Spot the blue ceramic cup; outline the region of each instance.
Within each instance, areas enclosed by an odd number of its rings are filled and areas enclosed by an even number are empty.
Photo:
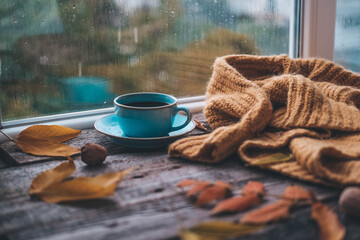
[[[137,93],[132,93],[119,96],[114,99],[115,113],[118,117],[118,122],[124,134],[130,137],[144,138],[168,136],[169,132],[178,130],[186,126],[191,120],[191,112],[186,107],[177,107],[177,99],[173,96],[161,93],[154,93],[141,92]],[[178,126],[173,126],[175,116],[180,110],[186,113],[187,117],[186,121],[182,124]]]

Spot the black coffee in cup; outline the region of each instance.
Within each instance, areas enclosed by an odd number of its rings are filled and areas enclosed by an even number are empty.
[[[157,107],[169,105],[169,103],[164,102],[148,101],[143,101],[139,102],[134,102],[123,104],[125,105],[135,107]]]

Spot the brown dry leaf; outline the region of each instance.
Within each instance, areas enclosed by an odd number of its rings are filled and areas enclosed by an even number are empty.
[[[195,205],[198,206],[202,206],[212,202],[216,200],[221,200],[230,195],[231,193],[231,186],[225,182],[219,181],[213,185],[203,189],[197,198]]]
[[[260,199],[257,195],[253,194],[252,195],[240,196],[233,197],[226,200],[222,201],[219,203],[212,209],[211,213],[212,215],[231,212],[241,212],[246,210],[253,206],[256,206],[260,204]]]
[[[191,189],[187,191],[186,196],[187,198],[191,198],[196,200],[195,203],[196,206],[202,206],[210,203],[216,200],[220,200],[231,195],[231,187],[232,186],[227,183],[222,181],[218,181],[214,184],[206,181],[202,181],[189,179],[186,179],[181,181],[176,185],[179,187],[187,187],[192,186]]]
[[[339,240],[344,239],[346,233],[346,229],[344,227],[340,222],[336,214],[328,207],[324,205],[320,202],[315,202],[312,206],[312,218],[317,221],[318,224],[320,228],[321,236],[321,240]]]
[[[206,132],[208,132],[208,130],[202,125],[203,124],[198,121],[194,119],[193,120],[195,123],[195,127]]]
[[[211,214],[218,214],[228,212],[241,212],[253,206],[256,206],[260,204],[262,196],[265,194],[265,189],[264,185],[260,182],[249,181],[247,184],[243,189],[242,192],[243,196],[236,196],[223,201],[219,203],[212,209]]]
[[[257,231],[263,227],[261,226],[254,226],[221,221],[212,221],[208,222],[204,222],[189,229],[183,230],[179,233],[182,240],[218,240],[232,238],[245,236],[253,233]]]
[[[231,189],[233,187],[231,185],[226,182],[220,181],[216,181],[215,185],[220,186],[222,187]]]
[[[289,209],[290,211],[291,206],[302,200],[311,200],[312,196],[310,192],[299,186],[293,185],[287,187],[282,195],[282,199],[272,204],[266,205],[263,207],[253,211],[243,216],[241,220],[242,223],[255,224],[263,224],[271,222],[276,222],[280,220],[288,219],[290,216]]]
[[[202,181],[200,181],[194,185],[188,192],[187,190],[186,197],[188,198],[192,197],[196,197],[196,193],[197,194],[203,190],[211,186],[212,184],[208,182]]]
[[[104,174],[94,177],[83,177],[75,178],[71,180],[58,183],[52,185],[43,190],[39,193],[37,195],[45,201],[49,203],[54,203],[68,201],[72,201],[90,199],[105,197],[113,194],[118,184],[124,176],[133,170],[133,168],[119,172],[115,172]]]
[[[301,201],[308,200],[309,202],[312,198],[312,197],[311,193],[300,186],[294,185],[290,186],[288,186],[285,190],[282,196],[282,197],[286,199],[290,199],[296,201],[296,202]]]
[[[69,159],[69,161],[61,163],[61,164],[54,168],[43,172],[36,176],[33,180],[30,187],[29,193],[32,194],[36,194],[41,192],[52,184],[60,182],[71,175],[76,169],[76,167],[73,161],[74,160]]]
[[[71,139],[75,137],[81,133],[81,131],[61,126],[55,125],[36,125],[28,128],[22,131],[15,139],[15,141],[22,151],[28,153],[35,155],[46,156],[71,156],[75,154],[80,153],[80,149],[75,147],[69,146],[61,143],[67,140]]]
[[[263,183],[254,181],[249,181],[244,187],[242,191],[242,195],[247,195],[251,194],[264,195],[265,193],[265,188]]]
[[[276,202],[275,203],[266,205],[263,207],[248,213],[244,215],[240,222],[246,224],[265,224],[271,222],[275,222],[280,220],[287,219],[290,217],[289,210],[292,204],[288,201],[282,200],[280,200]]]

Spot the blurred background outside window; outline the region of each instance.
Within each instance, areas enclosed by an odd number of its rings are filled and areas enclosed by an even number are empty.
[[[168,93],[180,97],[203,95],[212,72],[211,67],[216,57],[228,54],[254,54],[263,55],[289,53],[289,17],[291,12],[289,0],[98,0],[0,0],[0,101],[3,121],[113,106],[113,96],[136,91],[152,91]]]
[[[295,0],[120,0],[0,0],[0,103],[3,121],[55,114],[110,107],[115,96],[126,93],[140,91],[152,91],[168,93],[180,97],[203,95],[212,72],[211,67],[216,57],[231,54],[248,54],[263,55],[290,54],[289,47],[291,29]],[[359,31],[360,21],[359,0],[338,0],[335,45],[335,61],[355,71],[359,71],[360,53],[360,35]]]
[[[337,0],[336,4],[336,15],[335,38],[334,61],[346,68],[355,72],[360,72],[360,0]]]

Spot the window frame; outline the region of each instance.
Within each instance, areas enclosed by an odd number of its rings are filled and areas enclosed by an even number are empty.
[[[335,28],[336,12],[336,0],[303,0],[302,9],[302,21],[301,19],[302,28],[301,32],[300,57],[304,58],[308,58],[315,57],[324,58],[333,61],[334,59]]]
[[[319,57],[333,60],[334,54],[335,29],[336,7],[336,0],[291,0],[291,6],[294,11],[290,18],[289,56],[293,58],[298,58]],[[53,115],[2,122],[1,105],[0,107],[0,129],[13,138],[24,129],[35,124],[60,125],[78,129],[82,129],[91,128],[96,120],[101,117],[113,113],[113,107],[77,112]],[[189,108],[192,113],[201,112],[205,105],[205,95],[185,98],[180,98],[178,101],[179,106],[184,106]],[[0,133],[0,143],[7,141],[9,139]]]

